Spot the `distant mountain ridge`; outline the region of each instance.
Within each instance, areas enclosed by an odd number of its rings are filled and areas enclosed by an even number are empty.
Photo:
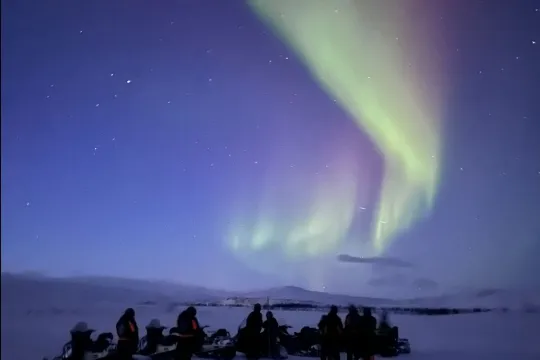
[[[223,290],[213,289],[201,286],[177,283],[160,280],[151,280],[129,279],[118,277],[96,276],[78,276],[74,277],[70,277],[71,280],[83,283],[122,288],[128,288],[159,292],[165,295],[174,296],[176,295],[181,296],[186,293],[192,294],[196,294],[201,297],[216,298],[220,298],[228,295],[232,296],[236,294],[236,292]]]
[[[217,302],[233,297],[253,299],[264,303],[268,297],[274,302],[285,301],[293,301],[324,305],[346,305],[350,304],[375,306],[446,307],[473,307],[496,308],[506,307],[511,309],[532,308],[540,308],[540,292],[521,293],[498,289],[467,290],[454,294],[434,297],[403,300],[356,296],[313,291],[295,286],[285,286],[247,292],[238,292],[209,289],[201,286],[177,284],[164,281],[153,281],[101,276],[81,276],[65,278],[55,278],[32,273],[24,274],[2,273],[2,308],[5,300],[18,301],[18,296],[28,299],[37,298],[52,304],[62,302],[61,298],[83,301],[93,300],[96,304],[102,302],[131,301],[160,303],[199,302]]]
[[[393,306],[402,302],[395,300],[382,298],[355,296],[351,295],[337,294],[315,291],[308,290],[297,286],[284,286],[282,287],[277,287],[261,290],[242,293],[242,296],[248,298],[259,298],[263,299],[267,298],[289,300],[303,301],[309,303],[342,305],[355,304],[372,305],[370,306],[381,305]]]
[[[86,289],[92,288],[101,293],[109,291],[112,295],[120,292],[137,294],[137,297],[145,296],[150,299],[159,298],[167,298],[177,301],[195,301],[203,300],[208,301],[234,295],[234,292],[216,290],[194,285],[186,285],[163,281],[155,281],[103,276],[52,277],[36,274],[28,274],[8,273],[2,272],[2,289],[6,286],[24,287],[26,289],[42,288],[48,285],[55,289],[65,288],[70,290],[76,288],[85,289],[84,291],[89,292]]]

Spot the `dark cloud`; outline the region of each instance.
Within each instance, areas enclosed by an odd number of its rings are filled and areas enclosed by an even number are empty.
[[[413,264],[407,261],[398,258],[386,257],[359,257],[343,254],[338,256],[338,261],[343,262],[349,263],[368,264],[374,264],[383,266],[392,267],[408,268],[413,267]]]

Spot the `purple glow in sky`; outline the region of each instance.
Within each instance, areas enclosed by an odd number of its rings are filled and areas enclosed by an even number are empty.
[[[538,258],[540,254],[540,54],[540,1],[494,2],[454,0],[450,8],[441,0],[404,0],[413,19],[415,8],[429,1],[429,27],[437,32],[445,62],[445,107],[441,115],[443,145],[438,192],[429,216],[399,235],[379,256],[356,259],[348,251],[367,240],[371,231],[384,169],[382,157],[370,138],[359,130],[352,119],[322,88],[293,50],[272,32],[242,0],[129,1],[50,1],[8,0],[2,1],[2,210],[2,271],[37,271],[60,276],[87,274],[170,280],[239,290],[287,283],[327,291],[372,294],[415,294],[419,287],[437,292],[457,287],[540,287]],[[361,189],[355,196],[350,227],[323,255],[289,258],[273,247],[240,256],[230,244],[230,228],[241,213],[242,221],[261,224],[257,214],[271,212],[273,221],[294,226],[299,206],[313,200],[313,187],[321,186],[325,202],[344,203],[351,167],[355,167],[354,187]],[[273,205],[262,210],[261,193],[276,186],[267,201]],[[332,221],[334,212],[323,212],[325,220]]]

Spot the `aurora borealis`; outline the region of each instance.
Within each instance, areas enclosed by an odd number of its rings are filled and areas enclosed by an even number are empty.
[[[400,23],[407,20],[398,19],[396,13],[404,6],[389,2],[378,3],[316,0],[254,0],[249,3],[254,11],[293,48],[318,84],[348,113],[360,131],[367,133],[379,151],[384,162],[383,177],[372,226],[371,246],[362,248],[366,256],[383,254],[390,242],[429,212],[433,204],[438,187],[442,142],[440,83],[429,84],[442,75],[425,70],[436,67],[437,55],[412,66],[413,51],[420,46],[408,40]],[[335,252],[341,242],[350,235],[349,231],[359,204],[357,195],[365,181],[359,181],[359,172],[355,165],[359,159],[348,160],[341,158],[341,165],[326,179],[310,180],[311,174],[305,174],[300,186],[311,183],[310,192],[301,210],[290,215],[290,222],[274,214],[283,214],[266,200],[262,200],[260,212],[250,226],[246,229],[240,225],[232,230],[232,248],[239,252],[245,247],[258,251],[276,242],[290,258],[317,255]],[[265,197],[270,199],[292,179],[273,179],[265,189]],[[300,188],[290,192],[292,197],[304,191]],[[420,42],[423,47],[430,48],[430,42]],[[408,22],[413,23],[412,13],[408,12]]]
[[[333,292],[417,296],[418,283],[441,292],[457,286],[530,286],[537,281],[540,201],[539,124],[538,98],[540,53],[539,12],[530,2],[499,2],[427,0],[205,0],[130,1],[130,7],[117,0],[88,2],[8,0],[2,2],[2,23],[2,271],[34,271],[61,276],[88,274],[178,281],[219,288],[246,289],[291,285]]]

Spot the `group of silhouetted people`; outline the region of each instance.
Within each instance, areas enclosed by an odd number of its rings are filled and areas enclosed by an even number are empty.
[[[318,326],[321,336],[321,349],[320,354],[321,360],[340,360],[340,351],[344,344],[347,355],[347,360],[372,359],[376,352],[379,341],[377,334],[377,321],[373,315],[371,309],[367,307],[363,309],[363,315],[359,314],[358,309],[354,306],[350,306],[344,325],[338,314],[338,307],[332,306],[328,314],[322,316]],[[393,331],[388,322],[387,313],[383,313],[380,328],[388,328],[389,332]]]
[[[244,350],[247,359],[258,359],[266,352],[269,357],[274,358],[280,357],[278,344],[279,332],[279,324],[271,311],[267,311],[266,316],[266,320],[263,321],[262,310],[261,305],[257,303],[254,306],[253,310],[247,317],[245,326],[242,330],[242,341],[245,345]]]
[[[202,333],[196,314],[196,309],[191,306],[179,314],[174,333],[174,343],[170,345],[177,345],[175,348],[175,360],[189,360],[200,347],[204,339]],[[139,329],[135,317],[135,311],[131,308],[127,308],[116,324],[116,329],[118,340],[116,349],[115,358],[119,360],[131,360],[133,355],[139,351]],[[83,360],[85,353],[91,351],[94,343],[91,339],[91,335],[95,330],[89,329],[86,323],[80,321],[71,331],[71,352],[69,358],[71,360]],[[158,344],[162,343],[165,337],[163,334],[165,327],[161,325],[157,319],[153,319],[146,328],[147,332],[145,349],[141,349],[142,353],[151,354],[156,351]]]
[[[318,326],[320,337],[320,354],[321,360],[339,360],[341,348],[345,347],[347,354],[347,360],[368,360],[372,359],[382,339],[390,344],[398,339],[397,328],[391,327],[388,321],[387,313],[383,313],[378,329],[376,320],[372,313],[370,308],[364,308],[361,316],[356,307],[350,306],[344,324],[339,316],[337,306],[332,306],[328,314],[322,316]],[[152,320],[146,328],[146,343],[143,349],[139,349],[139,330],[135,317],[135,311],[131,308],[127,308],[116,324],[116,329],[118,340],[115,356],[118,360],[131,360],[133,355],[139,351],[142,355],[150,355],[156,352],[158,345],[175,345],[174,360],[190,360],[195,352],[201,348],[204,340],[204,334],[198,322],[196,309],[191,306],[179,314],[177,318],[176,327],[167,338],[163,333],[164,328],[157,319]],[[264,322],[260,304],[255,304],[253,310],[247,317],[245,327],[241,330],[242,341],[245,345],[243,351],[248,359],[257,359],[264,355],[274,358],[279,358],[279,340],[280,332],[279,325],[272,312],[268,311]],[[71,349],[70,360],[83,360],[86,353],[95,345],[90,336],[94,330],[88,328],[86,323],[80,322],[71,331]],[[99,338],[96,342],[105,341],[104,351],[108,342],[112,341],[112,334],[108,333],[103,339]],[[385,336],[378,336],[377,332],[381,333]]]

